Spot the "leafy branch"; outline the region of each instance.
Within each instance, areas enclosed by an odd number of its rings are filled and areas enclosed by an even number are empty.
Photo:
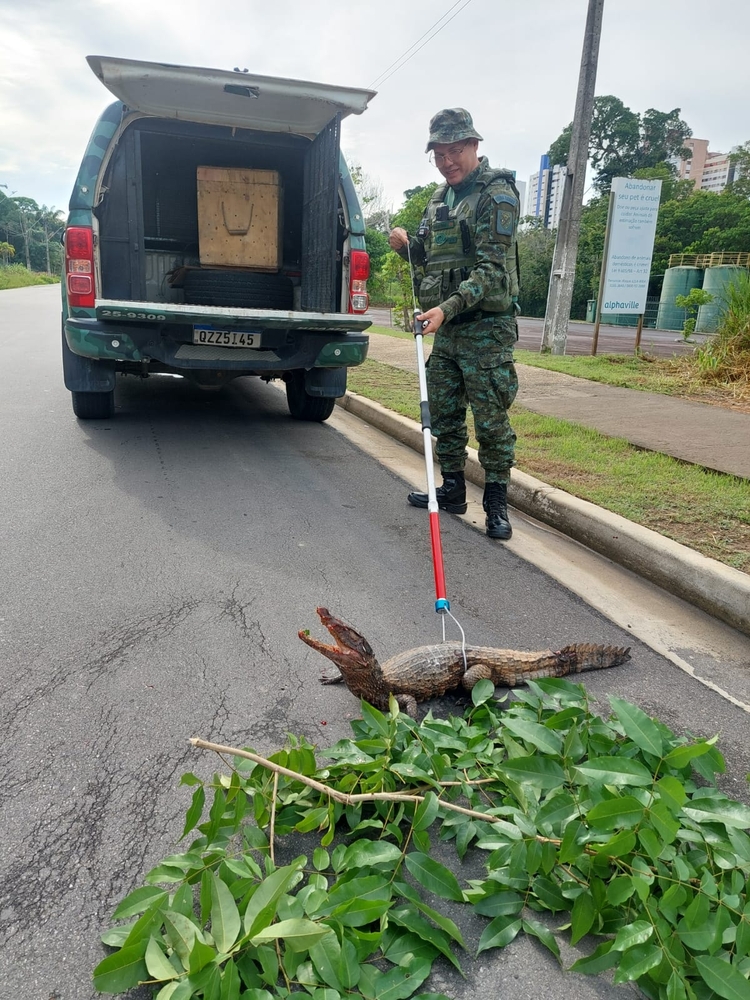
[[[572,945],[593,934],[599,945],[570,968],[590,975],[614,968],[614,982],[636,982],[647,996],[664,1000],[741,1000],[750,991],[750,904],[746,887],[750,864],[750,808],[723,795],[714,779],[725,767],[714,740],[685,740],[628,702],[611,697],[612,714],[606,721],[591,711],[583,688],[558,679],[533,682],[502,712],[488,680],[475,686],[466,716],[413,722],[392,703],[387,715],[362,702],[362,719],[352,723],[353,736],[320,753],[299,737],[267,759],[252,751],[194,739],[193,745],[232,757],[230,772],[206,782],[190,773],[181,780],[195,788],[182,834],[195,836],[185,853],[167,856],[118,907],[102,941],[115,949],[93,972],[99,992],[123,992],[143,981],[153,985],[160,1000],[271,1000],[305,990],[315,1000],[428,997],[418,992],[439,956],[461,969],[456,951],[465,947],[459,926],[424,900],[423,892],[468,905],[487,921],[477,951],[507,946],[520,932],[533,935],[560,960],[558,937],[535,913],[564,914]],[[469,850],[485,852],[486,877],[460,882],[453,871],[432,856],[433,837],[453,843],[461,859]],[[292,832],[314,838],[309,852],[278,868],[275,855]]]

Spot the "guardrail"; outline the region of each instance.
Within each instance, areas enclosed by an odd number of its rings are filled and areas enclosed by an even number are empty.
[[[750,268],[750,252],[731,253],[727,252],[705,254],[672,254],[669,258],[669,267],[682,266],[694,267],[703,269],[723,265],[734,265]]]

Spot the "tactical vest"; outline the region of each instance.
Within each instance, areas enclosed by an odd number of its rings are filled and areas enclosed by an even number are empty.
[[[461,282],[467,279],[477,260],[476,242],[477,210],[480,199],[486,188],[497,179],[506,180],[511,191],[494,193],[491,223],[495,240],[506,248],[506,273],[498,273],[496,281],[476,308],[488,312],[507,315],[516,315],[519,289],[519,275],[516,238],[516,225],[520,210],[520,200],[510,172],[502,170],[490,170],[480,174],[473,192],[450,209],[443,202],[449,186],[443,183],[434,193],[427,206],[419,231],[424,240],[426,261],[421,270],[418,292],[420,306],[424,312],[438,306],[456,292]]]

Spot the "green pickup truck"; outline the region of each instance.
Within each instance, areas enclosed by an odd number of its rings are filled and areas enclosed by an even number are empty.
[[[284,380],[290,414],[301,420],[325,421],[346,389],[346,370],[366,359],[369,260],[362,212],[339,143],[341,119],[364,111],[374,92],[233,72],[91,56],[88,65],[117,99],[99,118],[85,153],[72,194],[65,234],[62,327],[63,373],[76,416],[83,419],[112,417],[117,375],[176,374],[213,388],[241,375]]]

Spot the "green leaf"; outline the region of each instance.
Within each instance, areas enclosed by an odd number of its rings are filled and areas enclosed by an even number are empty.
[[[384,974],[376,975],[376,994],[377,1000],[405,1000],[413,995],[414,990],[422,984],[428,976],[431,969],[431,962],[423,960],[415,961],[407,968],[396,967]]]
[[[211,932],[219,952],[228,953],[234,944],[241,929],[242,924],[240,914],[234,899],[227,885],[212,871],[211,876]]]
[[[660,800],[669,810],[672,813],[679,813],[687,799],[687,794],[684,787],[678,779],[673,776],[665,776],[656,783],[655,788],[659,794]]]
[[[495,891],[473,902],[473,907],[476,912],[484,916],[493,917],[504,915],[517,915],[523,908],[524,903],[523,899],[518,893],[507,891]],[[489,890],[493,884],[485,882],[484,886],[485,890]]]
[[[190,964],[190,954],[196,939],[203,940],[198,926],[182,914],[178,912],[167,911],[164,915],[165,932],[173,949],[181,961],[184,968],[188,971]]]
[[[661,963],[663,956],[663,951],[661,947],[651,944],[642,944],[631,948],[622,955],[614,975],[614,982],[618,984],[636,980]]]
[[[712,744],[708,742],[700,742],[676,747],[667,754],[664,758],[665,763],[679,770],[687,766],[693,759],[706,753],[712,748]]]
[[[640,821],[644,813],[644,806],[632,796],[627,795],[601,802],[589,810],[586,818],[590,824],[607,830],[617,827],[632,827]]]
[[[525,757],[519,757],[506,761],[497,768],[500,774],[505,775],[513,781],[530,785],[541,790],[557,788],[563,785],[565,781],[565,774],[561,766],[555,762],[546,758],[537,756],[529,756]]]
[[[503,915],[491,921],[482,934],[479,943],[477,953],[493,948],[501,948],[513,941],[521,929],[523,922],[519,919],[511,920]]]
[[[619,906],[633,895],[634,889],[633,880],[628,876],[619,876],[612,879],[607,886],[607,900],[614,906]]]
[[[446,867],[424,854],[417,852],[413,852],[406,855],[405,862],[407,868],[412,875],[423,887],[444,899],[454,900],[460,902],[464,900],[464,895],[454,874]]]
[[[702,979],[717,995],[725,1000],[747,1000],[750,995],[750,982],[735,968],[719,958],[713,957],[695,956],[695,964]]]
[[[244,931],[246,937],[253,937],[264,927],[269,925],[275,915],[277,903],[281,897],[298,877],[299,865],[295,864],[278,869],[261,882],[248,902],[244,917]]]
[[[323,937],[311,945],[309,951],[311,960],[321,980],[338,991],[345,988],[340,978],[340,974],[342,962],[341,948],[336,934],[332,933]]]
[[[361,700],[360,705],[363,720],[369,727],[371,732],[374,732],[384,737],[389,737],[389,728],[387,720],[384,714],[364,700]]]
[[[495,690],[495,686],[492,681],[486,678],[482,678],[473,687],[471,693],[472,702],[477,707],[485,703],[494,697]]]
[[[205,803],[205,792],[204,788],[201,784],[193,793],[191,805],[188,809],[182,834],[180,839],[184,838],[197,825],[201,818]]]
[[[630,830],[625,830],[617,833],[607,841],[600,844],[590,842],[588,846],[602,856],[613,858],[626,856],[634,850],[636,843],[636,835]]]
[[[654,928],[652,924],[644,920],[638,920],[621,928],[618,932],[612,946],[613,950],[623,952],[637,945],[645,942],[652,936]]]
[[[603,757],[594,758],[576,765],[575,770],[583,775],[587,781],[619,786],[626,785],[647,787],[653,785],[654,777],[650,770],[638,761],[623,757]]]
[[[394,907],[389,912],[389,923],[405,928],[436,948],[461,972],[460,966],[452,950],[449,936],[441,929],[435,927],[426,920],[416,911],[412,905]]]
[[[666,995],[666,1000],[688,1000],[687,992],[685,982],[678,972],[674,971],[671,975],[667,984]]]
[[[333,933],[331,928],[324,924],[320,924],[305,918],[294,918],[286,920],[281,920],[261,930],[250,939],[252,944],[256,945],[275,940],[282,939],[288,944],[293,942],[296,949],[308,948],[327,934]]]
[[[418,806],[415,812],[413,827],[415,832],[425,831],[429,828],[436,818],[439,810],[439,801],[434,792],[428,791],[425,795],[423,801]],[[478,685],[475,685],[474,691]]]
[[[144,941],[136,945],[124,948],[107,957],[95,967],[93,975],[93,984],[97,992],[103,992],[115,994],[124,992],[147,980],[149,975],[144,956],[148,942]]]
[[[176,979],[179,974],[172,964],[171,964],[153,936],[149,940],[145,954],[145,962],[148,972],[153,979],[160,981]]]
[[[128,894],[119,904],[113,914],[112,919],[117,920],[126,918],[143,912],[159,900],[167,901],[168,894],[165,890],[152,886],[143,886]]]
[[[551,931],[541,922],[531,918],[522,920],[522,928],[526,934],[536,937],[543,944],[560,960],[560,951],[558,943]]]
[[[344,857],[344,869],[348,870],[365,867],[376,867],[380,865],[387,865],[393,867],[401,858],[402,852],[395,844],[384,840],[377,841],[361,839],[356,841],[347,848]]]
[[[559,755],[562,751],[562,739],[557,733],[538,723],[507,715],[503,720],[503,726],[520,738],[536,747],[543,752],[555,755]]]
[[[571,919],[571,944],[575,945],[581,938],[587,934],[593,925],[598,910],[590,892],[586,891],[576,897],[572,908]]]
[[[655,723],[638,707],[626,701],[610,695],[609,700],[626,735],[642,750],[661,758],[663,751],[663,739],[661,733]]]
[[[585,974],[596,975],[616,965],[621,959],[621,953],[613,950],[611,940],[607,940],[598,946],[589,956],[579,959],[570,966],[571,970]]]
[[[699,823],[714,822],[722,824],[726,827],[744,829],[750,827],[750,808],[721,796],[720,800],[707,798],[694,799],[683,807],[684,814]]]
[[[239,1000],[240,995],[241,981],[239,972],[232,958],[225,963],[222,976],[220,1000]]]
[[[323,848],[319,847],[314,849],[313,854],[313,864],[317,872],[318,871],[323,871],[327,869],[330,863],[329,853]]]

